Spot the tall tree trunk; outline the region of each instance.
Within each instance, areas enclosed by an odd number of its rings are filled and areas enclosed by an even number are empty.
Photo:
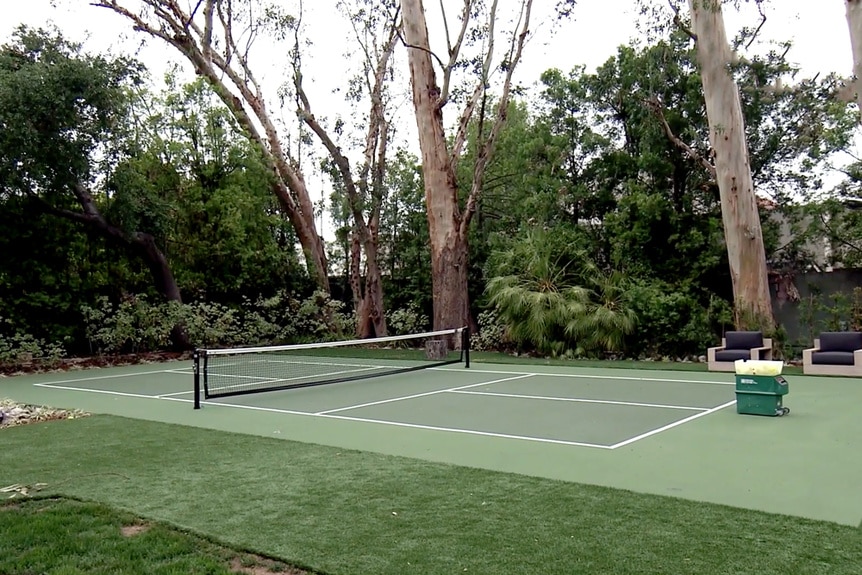
[[[854,98],[856,99],[860,115],[862,119],[862,86],[859,85],[862,80],[862,0],[846,0],[846,14],[849,30],[854,64],[852,89]]]
[[[373,328],[375,333],[379,336],[385,335],[387,331],[387,325],[383,303],[383,296],[382,275],[379,260],[377,229],[372,225],[368,231],[372,237],[365,244],[366,264],[366,274],[365,295],[366,307],[364,311],[367,315],[367,320]]]
[[[402,0],[403,28],[406,43],[410,46],[408,59],[412,82],[412,92],[423,164],[426,206],[428,218],[431,249],[432,276],[433,324],[435,330],[466,326],[468,321],[467,244],[466,237],[461,234],[461,218],[455,174],[450,158],[443,126],[442,108],[439,98],[441,94],[433,65],[423,4],[421,0]]]
[[[716,174],[721,200],[723,222],[734,296],[737,328],[756,328],[769,331],[775,327],[769,288],[765,252],[759,215],[751,174],[739,91],[730,71],[734,56],[727,40],[720,0],[689,0],[692,22],[692,31],[696,37],[697,52],[700,66]]]

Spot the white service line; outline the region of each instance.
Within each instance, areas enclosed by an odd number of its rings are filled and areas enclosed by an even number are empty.
[[[535,442],[605,449],[612,449],[612,446],[581,442],[508,434],[465,429],[434,426],[364,418],[341,415],[332,415],[324,413],[318,413],[313,415],[326,418],[403,427],[418,429],[440,431],[482,436],[529,441]]]
[[[476,391],[453,390],[451,393],[486,396],[542,400],[579,403],[602,404],[626,406],[658,408],[692,411],[707,411],[711,408],[660,404],[620,401],[577,398],[545,396]]]
[[[159,399],[158,396],[115,391],[84,388],[46,384],[38,384],[38,383],[33,386],[73,391],[77,391],[93,393],[109,395],[114,395],[127,397],[151,399]]]
[[[616,449],[668,430],[678,426],[692,421],[696,419],[719,411],[735,404],[737,400],[733,400],[724,404],[693,415],[689,417],[682,419],[661,427],[628,439],[610,446],[610,449]]]
[[[594,448],[610,450],[611,446],[599,444],[508,434],[457,428],[452,428],[373,419],[347,416],[293,411],[283,409],[241,405],[207,401],[205,406],[217,406],[221,407],[297,415],[384,425],[436,431],[440,431],[472,435],[529,441],[534,442]],[[174,401],[190,402],[191,400],[174,399]]]
[[[532,374],[519,374],[511,377],[490,381],[443,389],[392,398],[348,406],[344,407],[316,412],[315,415],[326,415],[343,411],[378,405],[423,397],[488,385],[514,380],[527,378],[532,376]]]
[[[157,374],[175,373],[175,370],[160,370],[158,371],[149,371],[116,375],[111,375],[88,377],[84,377],[72,379],[62,380],[51,382],[45,382],[33,384],[35,386],[39,386],[43,387],[50,386],[54,386],[57,384],[73,383],[109,379],[123,378]]]
[[[468,368],[434,367],[427,369],[437,371],[452,371],[466,373],[509,374],[517,374],[537,376],[563,378],[586,379],[599,379],[629,381],[639,381],[669,383],[685,383],[700,384],[723,385],[735,385],[735,382],[712,381],[706,380],[673,379],[624,376],[576,374],[569,374],[538,372],[525,372]]]

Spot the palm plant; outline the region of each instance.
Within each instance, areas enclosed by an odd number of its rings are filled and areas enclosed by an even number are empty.
[[[636,317],[627,298],[626,279],[619,271],[605,274],[582,252],[572,252],[554,245],[544,230],[532,229],[505,251],[496,254],[496,275],[488,282],[487,291],[490,302],[498,311],[500,319],[506,326],[508,335],[515,344],[532,346],[541,353],[557,356],[566,354],[573,350],[579,353],[594,351],[614,351],[623,349],[625,337],[635,329]]]
[[[572,319],[566,326],[566,334],[572,337],[579,342],[579,347],[586,350],[619,351],[624,348],[626,336],[634,332],[637,324],[637,316],[632,307],[631,299],[629,295],[627,278],[619,271],[605,273],[589,262],[584,268],[583,277],[591,286],[589,303],[584,313]]]

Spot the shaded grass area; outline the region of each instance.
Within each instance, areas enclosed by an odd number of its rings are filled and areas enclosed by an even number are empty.
[[[45,493],[59,492],[111,505],[151,519],[166,521],[233,545],[331,574],[421,574],[466,573],[496,575],[505,573],[582,574],[854,574],[862,573],[862,531],[847,526],[597,487],[280,440],[106,416],[4,429],[0,434],[0,485],[46,483]]]
[[[145,573],[155,575],[185,574],[190,575],[233,575],[237,573],[299,575],[306,573],[281,563],[220,546],[206,539],[159,523],[145,522],[131,514],[114,510],[101,504],[62,499],[37,499],[8,502],[0,508],[0,573],[11,575],[26,575],[37,573],[112,575],[123,573]]]

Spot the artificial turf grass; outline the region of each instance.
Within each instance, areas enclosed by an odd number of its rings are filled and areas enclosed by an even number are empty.
[[[301,575],[305,572],[292,567],[225,547],[204,538],[158,523],[144,522],[129,513],[114,510],[102,504],[57,498],[39,498],[27,500],[9,501],[0,506],[0,573],[7,575],[28,575],[33,573],[62,574],[114,575],[126,573],[145,573],[155,575],[235,575],[241,566],[248,570],[253,566],[263,571],[285,575]]]
[[[0,484],[45,482],[51,490],[113,505],[150,518],[167,521],[229,543],[332,574],[439,574],[443,573],[644,574],[648,573],[709,574],[857,574],[862,571],[862,532],[852,527],[604,488],[266,438],[98,415],[71,422],[54,422],[0,431]]]

